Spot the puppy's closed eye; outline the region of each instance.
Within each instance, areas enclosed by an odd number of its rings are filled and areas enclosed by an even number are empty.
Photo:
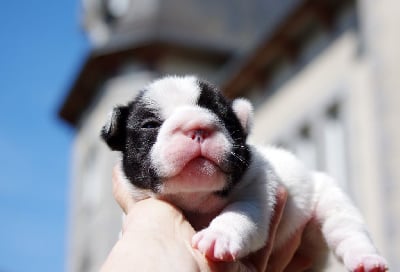
[[[156,129],[160,127],[161,126],[161,122],[157,120],[151,119],[147,120],[146,120],[141,124],[141,128],[146,129]]]

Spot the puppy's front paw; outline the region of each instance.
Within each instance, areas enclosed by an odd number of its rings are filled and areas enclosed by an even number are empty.
[[[210,259],[220,261],[232,261],[238,258],[242,257],[247,253],[242,249],[244,248],[242,239],[237,233],[225,231],[214,228],[209,227],[195,234],[192,239],[192,246],[197,249]]]
[[[349,260],[345,261],[347,267],[350,268],[350,271],[355,272],[383,272],[388,271],[388,266],[386,260],[380,256],[375,254],[367,254],[369,255],[365,255],[353,258],[346,258]]]

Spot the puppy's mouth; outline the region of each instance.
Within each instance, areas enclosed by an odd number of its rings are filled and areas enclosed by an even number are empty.
[[[195,176],[207,176],[211,177],[216,174],[217,171],[224,172],[218,164],[211,160],[203,156],[199,156],[195,158],[194,158],[187,163],[182,169],[180,173],[180,174],[184,174],[188,176],[188,177]]]
[[[197,156],[188,161],[180,170],[177,174],[171,177],[164,179],[162,192],[166,193],[191,192],[211,192],[220,190],[225,187],[227,179],[227,175],[218,164],[211,159],[201,156]]]

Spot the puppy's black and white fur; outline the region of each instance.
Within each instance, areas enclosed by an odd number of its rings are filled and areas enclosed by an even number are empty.
[[[289,196],[274,245],[274,250],[281,248],[299,227],[309,222],[301,247],[302,254],[311,258],[314,264],[313,271],[321,271],[329,247],[350,271],[385,271],[387,267],[386,261],[379,256],[367,232],[363,220],[358,211],[330,177],[322,173],[309,171],[290,153],[279,148],[252,146],[246,143],[252,119],[252,106],[247,100],[237,99],[231,102],[226,100],[214,86],[193,76],[182,77],[166,77],[152,82],[128,105],[115,107],[102,131],[102,136],[111,149],[122,152],[121,172],[131,189],[132,197],[138,200],[150,197],[162,199],[176,205],[186,214],[196,214],[200,217],[210,214],[217,214],[210,224],[195,234],[192,240],[192,245],[210,258],[227,261],[243,257],[263,247],[268,239],[269,224],[274,211],[277,188],[281,184],[287,189]]]

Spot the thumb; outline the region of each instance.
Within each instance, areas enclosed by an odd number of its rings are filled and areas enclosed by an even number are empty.
[[[115,199],[124,212],[126,214],[127,214],[132,206],[135,202],[134,198],[132,196],[132,191],[130,187],[129,186],[129,182],[125,176],[124,175],[120,163],[119,163],[113,168],[112,177],[113,191],[113,195]]]

